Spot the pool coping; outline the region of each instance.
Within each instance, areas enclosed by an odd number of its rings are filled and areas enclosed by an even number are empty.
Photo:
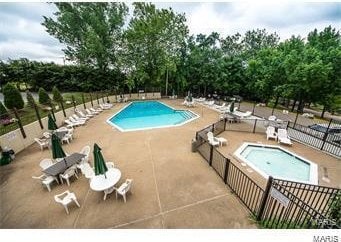
[[[143,101],[132,101],[125,106],[120,109],[107,119],[106,122],[107,123],[117,129],[122,132],[141,131],[145,130],[158,129],[162,128],[175,127],[181,126],[193,121],[196,119],[197,119],[201,116],[196,113],[190,110],[186,109],[176,109],[168,105],[163,102],[155,100],[147,100]],[[184,122],[178,124],[172,125],[167,125],[152,127],[143,128],[131,129],[123,129],[110,121],[111,119],[122,111],[127,108],[133,103],[137,103],[138,102],[158,102],[164,105],[173,110],[178,111],[187,111],[192,113],[195,117],[191,117],[193,118],[187,120]]]
[[[306,183],[316,185],[318,185],[318,165],[315,163],[303,157],[280,146],[276,145],[261,144],[257,143],[245,142],[234,152],[234,156],[235,156],[240,160],[249,166],[265,178],[268,179],[270,175],[265,172],[250,162],[245,158],[241,155],[242,151],[249,145],[253,146],[264,147],[276,148],[282,150],[282,151],[294,156],[299,159],[309,164],[310,166],[310,172],[309,181],[298,180],[285,177],[276,176],[272,176],[276,179],[288,180],[301,183]]]

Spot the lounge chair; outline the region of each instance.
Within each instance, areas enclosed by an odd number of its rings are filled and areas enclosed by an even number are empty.
[[[226,103],[225,102],[221,105],[214,105],[214,109],[215,108],[219,110],[224,109],[226,107]]]
[[[209,106],[213,106],[215,102],[214,100],[210,101],[206,101],[205,104]]]
[[[93,112],[88,109],[86,109],[85,112],[89,115],[94,115],[92,116],[97,115],[101,112],[97,111]]]
[[[251,111],[247,111],[239,116],[241,117],[239,118],[246,118],[251,116],[252,114],[252,112]]]
[[[266,132],[267,140],[269,140],[271,138],[277,140],[277,133],[275,132],[275,128],[271,126],[268,126]]]
[[[103,109],[112,109],[110,108],[114,105],[110,104],[100,104],[100,107]]]
[[[227,140],[225,138],[219,137],[214,137],[214,136],[212,132],[208,132],[207,135],[209,143],[214,146],[218,145],[223,146],[221,145],[227,144]]]
[[[194,107],[195,103],[194,101],[190,102],[187,102],[186,105],[188,107]]]
[[[104,110],[100,108],[99,107],[95,109],[91,107],[90,110],[90,111],[95,112],[101,112]]]
[[[89,119],[87,116],[86,118],[80,117],[75,114],[72,115],[72,117],[77,121],[81,121],[79,122],[84,121],[85,121],[85,122],[89,120]]]
[[[85,123],[85,121],[83,120],[76,120],[71,116],[70,115],[69,120],[71,123],[76,125],[77,126],[86,124]]]
[[[85,114],[81,111],[79,109],[77,112],[76,110],[77,114],[80,114],[78,115],[82,118],[90,118],[94,117],[94,114],[86,114],[88,113]]]
[[[278,129],[277,137],[278,143],[284,143],[282,144],[292,145],[292,143],[290,137],[288,136],[287,131],[286,129]]]
[[[268,120],[271,121],[276,121],[277,117],[273,115],[272,115],[270,116],[269,116]]]

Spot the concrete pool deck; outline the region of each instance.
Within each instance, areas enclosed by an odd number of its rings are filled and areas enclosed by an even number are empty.
[[[68,145],[63,146],[64,150],[69,153],[80,151],[83,146],[88,145],[92,148],[95,141],[102,149],[104,158],[108,161],[113,161],[123,174],[119,184],[127,178],[133,178],[132,193],[127,196],[127,204],[120,198],[116,201],[114,192],[108,196],[107,200],[103,201],[103,193],[92,191],[89,187],[89,181],[83,176],[78,179],[72,179],[70,187],[66,185],[53,185],[50,193],[37,181],[30,176],[42,174],[39,163],[43,158],[51,158],[51,150],[40,151],[38,145],[34,144],[18,154],[13,162],[6,166],[0,167],[0,228],[187,228],[258,228],[252,220],[248,211],[237,198],[230,191],[213,169],[209,167],[200,154],[191,152],[191,141],[197,131],[218,120],[219,113],[201,106],[189,108],[201,117],[180,127],[128,132],[121,132],[106,123],[107,118],[127,104],[116,104],[113,109],[105,111],[92,119],[83,127],[75,128],[75,139]],[[338,160],[323,153],[295,142],[293,146],[289,149],[319,164],[319,168],[327,167],[331,182],[326,185],[340,186],[341,180],[339,176],[341,169]],[[229,157],[244,141],[257,141],[266,142],[265,135],[248,133],[226,131],[220,135],[228,138],[229,144],[218,149]],[[66,214],[62,206],[54,201],[53,196],[67,190],[74,191],[82,207],[69,206],[70,214]],[[163,102],[177,109],[185,109],[181,104],[183,100],[164,100]],[[250,175],[261,183],[265,180],[252,171]],[[90,159],[93,165],[93,156],[91,152]],[[239,164],[234,158],[234,163]]]

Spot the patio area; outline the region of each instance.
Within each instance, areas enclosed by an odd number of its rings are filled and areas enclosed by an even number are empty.
[[[117,201],[113,192],[103,202],[103,193],[91,191],[88,180],[82,175],[78,180],[72,179],[70,188],[66,185],[53,185],[51,193],[30,176],[42,174],[38,163],[45,158],[51,158],[51,151],[46,149],[41,152],[36,143],[18,154],[12,163],[0,168],[0,209],[0,228],[256,228],[255,223],[250,219],[249,212],[227,188],[215,172],[210,168],[199,154],[191,152],[191,140],[194,136],[196,131],[217,120],[219,116],[217,112],[198,106],[190,109],[200,115],[199,119],[178,127],[122,133],[106,123],[106,119],[126,104],[116,104],[112,110],[107,110],[90,120],[86,126],[77,128],[74,134],[75,140],[68,145],[64,145],[63,149],[69,153],[80,151],[83,146],[98,143],[106,160],[114,162],[116,167],[123,173],[119,185],[127,178],[133,178],[132,193],[128,195],[126,205],[121,197]],[[54,201],[54,196],[66,190],[70,191],[75,193],[80,204],[80,209],[74,204],[69,205],[70,215],[66,214],[62,206]],[[161,100],[175,108],[182,109],[181,100]],[[90,159],[93,165],[93,157],[91,152]]]
[[[120,184],[127,178],[133,179],[132,193],[127,196],[127,203],[124,203],[121,196],[117,201],[113,192],[103,201],[103,192],[96,192],[90,189],[88,180],[83,175],[77,180],[72,180],[70,188],[66,185],[53,185],[50,193],[30,176],[42,174],[38,163],[43,159],[51,157],[51,151],[46,149],[41,152],[36,143],[18,154],[12,163],[0,168],[0,228],[7,228],[257,228],[246,208],[231,192],[216,173],[199,154],[191,152],[191,139],[195,136],[195,132],[216,121],[220,115],[216,112],[200,105],[189,109],[201,117],[182,126],[177,127],[128,132],[121,132],[106,123],[107,119],[127,104],[116,104],[111,110],[107,110],[90,120],[86,126],[76,128],[74,141],[62,147],[69,153],[80,151],[83,146],[98,143],[107,162],[111,160],[122,173]],[[294,142],[293,146],[286,148],[317,163],[319,168],[319,185],[341,187],[341,167],[337,159],[307,146]],[[218,136],[228,139],[228,146],[219,147],[219,151],[228,157],[262,186],[266,180],[248,167],[242,167],[232,154],[243,142],[258,142],[275,144],[275,141],[267,141],[265,135],[240,132],[227,131]],[[69,190],[75,193],[80,204],[80,209],[75,204],[69,205],[70,215],[66,214],[62,206],[54,201],[54,195]],[[163,102],[177,109],[183,109],[182,100],[169,100],[164,98]],[[326,182],[322,178],[326,167],[330,182]],[[92,149],[90,159],[93,166]]]

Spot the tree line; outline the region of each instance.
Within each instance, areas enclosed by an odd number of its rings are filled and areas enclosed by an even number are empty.
[[[53,18],[44,16],[43,24],[48,32],[67,47],[63,50],[66,58],[74,63],[73,65],[60,65],[30,61],[26,59],[14,60],[0,63],[0,76],[2,83],[11,82],[36,90],[40,87],[50,90],[53,85],[64,91],[89,91],[123,89],[130,91],[136,88],[161,87],[164,95],[184,93],[189,90],[198,95],[206,95],[216,93],[221,96],[239,95],[254,101],[277,104],[279,100],[293,101],[297,106],[298,110],[302,111],[305,103],[316,103],[324,106],[324,110],[333,111],[341,109],[341,70],[341,47],[340,31],[328,26],[323,31],[313,30],[304,38],[300,36],[294,36],[282,42],[276,33],[269,33],[264,29],[258,29],[223,37],[215,32],[208,35],[200,34],[190,37],[185,14],[175,12],[171,9],[157,9],[152,3],[133,3],[134,10],[131,18],[128,20],[128,7],[123,3],[54,3],[58,10]]]

